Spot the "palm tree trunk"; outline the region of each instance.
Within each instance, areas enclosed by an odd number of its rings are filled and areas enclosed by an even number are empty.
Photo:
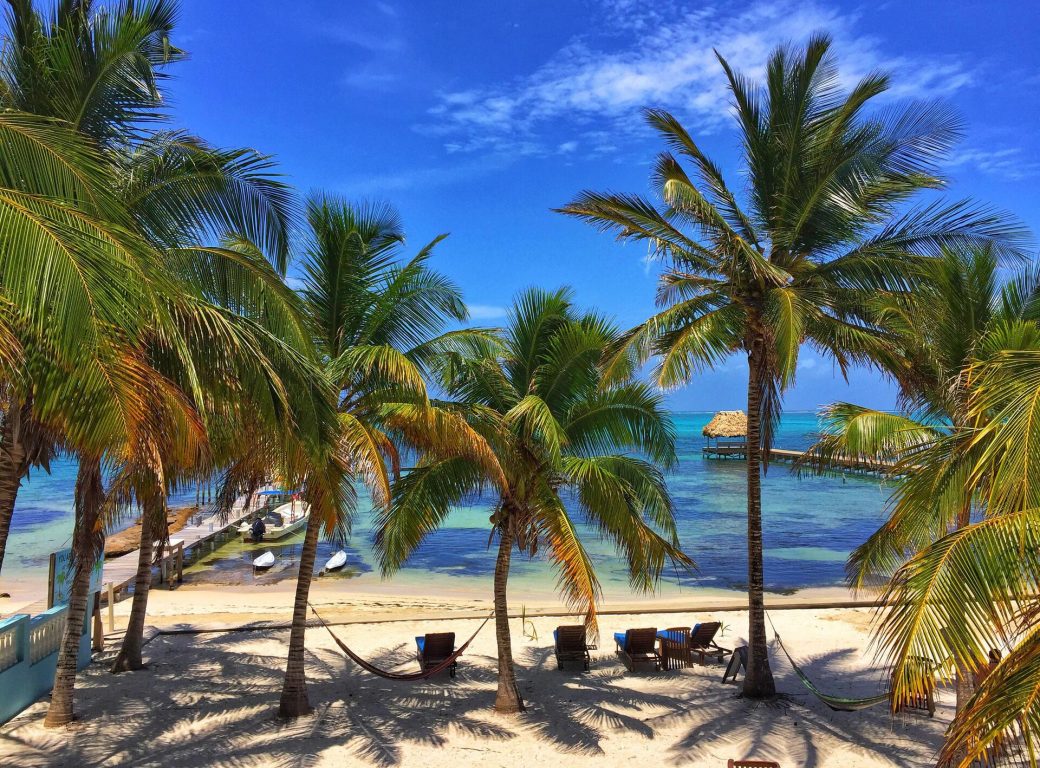
[[[749,633],[748,666],[743,688],[744,695],[751,698],[767,698],[775,695],[775,685],[769,663],[765,624],[763,556],[761,508],[761,390],[765,360],[764,341],[760,338],[753,341],[748,354],[749,374],[747,397],[747,432],[746,445],[747,467],[747,510]]]
[[[101,467],[99,458],[83,456],[80,461],[76,484],[76,518],[73,539],[74,575],[68,608],[65,630],[59,652],[51,700],[44,723],[46,727],[64,726],[74,719],[73,702],[79,647],[87,610],[91,570],[97,555],[95,537],[99,527],[100,510],[104,499],[104,491],[101,480]]]
[[[114,673],[144,669],[142,654],[143,639],[148,597],[152,579],[153,549],[155,522],[166,510],[162,498],[148,499],[142,508],[139,557],[134,586],[133,601],[127,627],[120,650],[110,670]]]
[[[21,433],[21,406],[16,399],[12,399],[8,409],[4,415],[2,431],[0,431],[0,571],[2,571],[6,548],[17,495],[21,481],[25,475],[27,467],[26,452]]]
[[[307,694],[304,652],[309,590],[312,581],[320,526],[318,520],[312,515],[307,525],[300,563],[292,621],[286,672],[280,701],[279,712],[280,717],[293,718],[308,714],[311,710]]]
[[[496,711],[504,713],[514,713],[526,711],[516,683],[514,664],[512,655],[507,600],[507,585],[513,542],[512,527],[508,517],[500,524],[500,540],[494,575],[494,599],[496,634],[498,653],[498,688],[494,707]]]
[[[955,717],[960,715],[973,695],[975,690],[973,673],[966,661],[956,653],[954,657],[955,669]],[[970,524],[971,506],[969,501],[959,510],[955,525],[956,529],[960,529],[966,527]],[[967,746],[957,751],[955,756],[959,761],[967,756]]]

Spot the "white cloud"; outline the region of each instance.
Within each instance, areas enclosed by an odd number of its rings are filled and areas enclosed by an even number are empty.
[[[287,275],[284,279],[285,284],[291,289],[295,291],[300,291],[305,287],[305,283],[303,279],[295,276]]]
[[[824,30],[833,35],[843,81],[849,84],[879,67],[893,73],[893,97],[930,97],[949,94],[972,83],[972,70],[955,58],[892,56],[886,54],[878,40],[855,33],[856,18],[818,2],[759,1],[739,11],[717,6],[691,10],[669,1],[652,4],[632,0],[602,0],[608,33],[599,44],[589,36],[574,39],[538,68],[514,81],[483,89],[444,93],[430,111],[433,122],[422,129],[450,137],[451,151],[509,151],[514,143],[538,147],[542,154],[552,153],[542,146],[541,129],[570,123],[579,133],[607,121],[611,132],[634,130],[636,110],[649,104],[676,110],[688,124],[703,132],[717,129],[730,112],[729,95],[715,48],[737,69],[760,80],[768,52],[783,41],[802,41],[813,31]]]
[[[490,305],[470,304],[468,307],[470,318],[474,320],[491,320],[505,318],[509,311],[503,307]]]
[[[956,152],[947,164],[948,168],[973,168],[982,173],[1010,181],[1018,181],[1037,177],[1040,173],[1040,163],[1025,156],[1020,148],[1007,148],[983,149],[975,147],[967,147]]]

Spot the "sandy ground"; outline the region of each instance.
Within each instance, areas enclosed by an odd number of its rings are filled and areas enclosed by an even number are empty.
[[[857,713],[832,712],[808,694],[781,655],[772,656],[780,698],[761,704],[739,698],[739,688],[721,683],[723,667],[715,664],[681,671],[631,674],[614,658],[611,634],[629,627],[668,627],[715,619],[727,625],[721,645],[741,645],[748,624],[745,611],[699,610],[682,614],[602,615],[601,639],[591,672],[558,671],[552,654],[552,628],[571,621],[548,617],[533,619],[537,640],[512,621],[519,684],[529,711],[513,718],[492,712],[496,684],[494,627],[487,625],[460,662],[458,678],[412,683],[387,681],[365,673],[341,655],[324,629],[310,629],[307,635],[309,690],[314,714],[290,723],[275,716],[289,634],[285,629],[159,635],[145,648],[149,670],[118,676],[108,674],[102,657],[80,676],[76,706],[82,720],[68,730],[43,730],[44,701],[0,728],[0,765],[21,768],[44,766],[461,766],[620,766],[629,763],[724,767],[729,757],[776,759],[783,767],[930,766],[951,715],[952,692],[942,690],[935,719],[917,715],[890,716],[884,706]],[[478,626],[484,601],[441,595],[431,597],[378,595],[337,597],[320,586],[315,596],[329,618],[355,622],[334,628],[343,641],[378,665],[400,671],[415,670],[413,636],[432,631],[454,631],[460,643]],[[822,688],[837,695],[868,696],[885,684],[866,652],[871,611],[864,609],[793,609],[770,613],[786,644]],[[151,624],[185,628],[223,619],[280,620],[286,616],[291,594],[261,589],[207,600],[203,590],[181,590],[155,593]],[[399,620],[416,612],[440,612],[442,619]]]

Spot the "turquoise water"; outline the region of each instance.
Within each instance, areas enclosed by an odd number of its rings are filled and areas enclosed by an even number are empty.
[[[875,478],[797,477],[784,465],[773,465],[763,483],[765,574],[768,588],[775,591],[843,584],[843,566],[848,553],[879,526],[890,490]],[[679,466],[667,476],[683,548],[698,562],[698,573],[670,581],[684,585],[738,590],[746,581],[745,531],[746,517],[744,464],[736,460],[703,460],[701,429],[712,414],[704,413],[674,413],[678,436]],[[5,571],[46,570],[46,555],[70,538],[74,464],[58,462],[51,476],[36,473],[20,494]],[[412,557],[401,576],[412,581],[461,585],[473,578],[485,586],[493,570],[493,554],[488,550],[489,508],[480,504],[458,508]],[[302,534],[281,544],[256,547],[234,542],[207,557],[187,575],[192,582],[253,583],[250,563],[262,550],[273,549],[279,564],[267,574],[254,578],[261,583],[294,577]],[[374,519],[368,507],[362,507],[346,548],[350,567],[344,576],[378,580],[378,561],[371,547]],[[628,579],[623,564],[591,528],[586,539],[606,591],[623,592]],[[777,447],[800,449],[811,444],[817,425],[815,413],[786,413],[775,442]],[[554,576],[544,561],[514,557],[512,582],[549,586]],[[322,541],[319,552],[318,567],[341,546]],[[173,503],[195,500],[193,491]]]

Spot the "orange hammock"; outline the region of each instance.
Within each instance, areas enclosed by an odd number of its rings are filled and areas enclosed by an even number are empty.
[[[468,640],[447,658],[433,667],[416,673],[396,673],[384,670],[373,665],[355,653],[335,635],[331,628],[322,618],[312,604],[308,603],[318,620],[328,632],[338,646],[346,655],[363,669],[375,675],[389,680],[408,681],[417,681],[426,679],[443,671],[456,662],[490,619],[494,616],[494,611],[486,618]]]

